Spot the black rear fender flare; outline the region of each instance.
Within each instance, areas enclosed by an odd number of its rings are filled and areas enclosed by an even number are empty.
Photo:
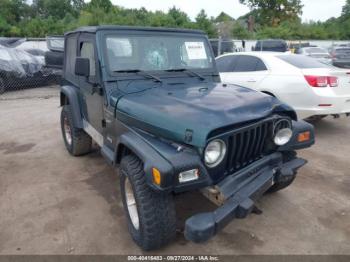
[[[72,112],[73,119],[74,125],[78,128],[83,128],[83,121],[80,107],[78,90],[75,87],[66,85],[67,86],[61,86],[60,97],[60,105],[63,106],[67,104],[69,104],[71,108]]]

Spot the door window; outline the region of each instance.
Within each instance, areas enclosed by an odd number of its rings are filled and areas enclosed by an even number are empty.
[[[251,56],[241,55],[243,56],[239,56],[239,61],[238,59],[237,64],[234,69],[234,72],[244,72],[263,71],[268,69],[266,67],[262,60],[256,57],[252,56]]]
[[[238,56],[234,55],[228,55],[230,56],[225,56],[221,57],[216,60],[217,67],[219,72],[233,72],[233,70],[237,62],[238,58]]]

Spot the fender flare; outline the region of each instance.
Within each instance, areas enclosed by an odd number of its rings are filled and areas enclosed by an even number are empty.
[[[63,106],[66,104],[64,97],[68,99],[68,103],[71,107],[74,125],[78,128],[83,128],[83,121],[81,112],[80,108],[79,97],[78,92],[76,87],[65,85],[65,86],[61,86],[60,95],[60,105]]]
[[[212,180],[202,162],[198,152],[193,149],[189,148],[179,150],[179,148],[157,138],[145,133],[140,133],[135,130],[131,130],[121,135],[116,148],[116,162],[119,163],[120,159],[123,155],[123,148],[126,148],[132,152],[144,162],[144,171],[146,176],[146,180],[149,186],[158,191],[169,192],[182,192],[202,188],[212,184]],[[180,185],[178,178],[178,173],[185,171],[195,169],[195,168],[199,170],[200,176],[198,180],[191,181]],[[160,171],[161,177],[161,185],[157,186],[153,182],[152,168],[156,168]]]
[[[289,142],[285,145],[280,147],[277,151],[291,151],[298,150],[310,147],[314,144],[315,144],[315,140],[314,127],[312,124],[306,122],[306,121],[301,120],[299,121],[292,121],[293,131],[293,135]],[[298,135],[303,132],[310,132],[310,138],[308,141],[302,142],[298,142]]]
[[[173,167],[170,162],[169,162],[158,153],[154,147],[149,143],[140,135],[135,132],[130,131],[121,135],[118,141],[116,149],[116,163],[120,163],[124,148],[129,149],[133,153],[143,162],[144,166],[144,171],[146,175],[146,179],[148,184],[155,189],[160,190],[170,190],[170,188],[158,187],[153,182],[152,169],[157,168],[160,172],[162,176],[162,184],[166,184],[171,181],[164,181],[164,179],[169,179],[173,177],[174,172]]]

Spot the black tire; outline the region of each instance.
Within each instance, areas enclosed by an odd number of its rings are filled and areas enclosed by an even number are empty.
[[[316,116],[312,116],[306,119],[307,121],[312,122],[318,122],[327,117],[329,115],[314,115]]]
[[[296,177],[296,174],[293,174],[295,175],[289,177],[282,181],[275,182],[275,184],[271,187],[268,189],[266,193],[274,193],[281,190],[286,188],[292,184]],[[291,151],[289,152],[285,152],[283,155],[283,162],[288,162],[295,158],[296,157],[296,153],[295,151]]]
[[[165,245],[175,238],[176,234],[176,215],[173,195],[156,192],[149,187],[146,182],[146,178],[143,169],[143,163],[135,155],[128,155],[122,158],[120,169],[120,183],[121,193],[124,209],[127,215],[128,229],[133,239],[142,249],[147,250],[157,249]],[[127,203],[127,199],[126,192],[130,193],[130,188],[132,189],[131,193],[135,200],[138,220],[138,227],[133,224]]]
[[[61,129],[65,145],[69,153],[74,156],[78,156],[86,154],[91,151],[92,144],[92,140],[90,136],[82,129],[78,128],[74,126],[72,114],[70,105],[64,105],[61,112]],[[70,133],[70,139],[68,133],[67,134],[68,128]]]
[[[268,189],[267,193],[274,193],[281,190],[286,188],[292,184],[295,178],[295,176],[291,176],[289,179],[281,182],[276,182],[273,186]]]

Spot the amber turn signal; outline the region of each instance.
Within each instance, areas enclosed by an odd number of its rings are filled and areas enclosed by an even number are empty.
[[[298,142],[304,142],[310,140],[310,131],[305,132],[299,133],[298,138]]]
[[[159,185],[161,184],[161,175],[159,170],[155,168],[152,168],[153,182],[154,184]]]

